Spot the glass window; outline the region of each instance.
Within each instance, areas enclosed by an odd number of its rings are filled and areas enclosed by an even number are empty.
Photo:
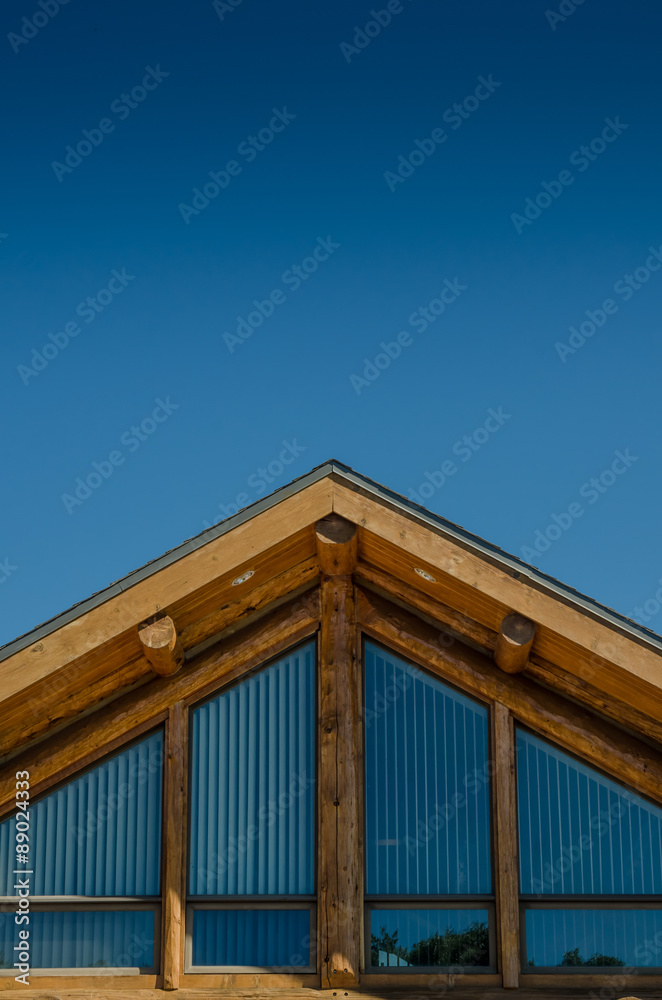
[[[452,964],[448,956],[462,950],[469,964],[488,968],[489,908],[453,909],[448,901],[469,896],[492,900],[490,829],[490,766],[486,708],[368,641],[365,645],[365,773],[366,895],[368,904],[380,901],[379,909],[369,907],[370,965],[403,967]],[[403,896],[420,899],[420,909],[402,909],[397,899]],[[390,912],[385,909],[387,899],[393,904]]]
[[[161,844],[163,734],[159,731],[123,750],[29,805],[28,816],[21,812],[0,824],[0,896],[16,904],[15,846],[18,822],[21,830],[27,826],[30,909],[30,963],[33,968],[86,968],[98,966],[149,971],[154,968],[154,923],[159,911]],[[19,942],[18,925],[6,920],[1,951],[7,969],[7,956]],[[102,903],[104,898],[125,897],[124,905]],[[62,897],[61,906],[53,904],[53,898]]]
[[[524,969],[542,966],[564,969],[574,967],[662,966],[662,945],[656,957],[648,946],[662,930],[662,906],[642,909],[642,897],[659,896],[662,891],[662,810],[592,768],[529,733],[517,729],[517,755],[519,822],[520,888],[526,913]],[[588,895],[597,906],[576,899]],[[563,897],[574,897],[573,904],[562,904]]]
[[[190,959],[193,967],[277,966],[301,964],[289,959],[304,952],[308,965],[315,878],[315,643],[310,643],[233,686],[195,710],[192,719],[190,805],[189,894],[193,917]],[[217,909],[196,909],[195,903],[214,896]],[[250,898],[255,907],[239,910],[233,905],[240,898]],[[273,909],[269,902],[275,897],[284,902],[280,912]],[[256,927],[267,935],[261,943],[255,940]],[[291,916],[281,919],[277,914],[291,907]],[[311,902],[303,909],[295,904],[307,898]]]

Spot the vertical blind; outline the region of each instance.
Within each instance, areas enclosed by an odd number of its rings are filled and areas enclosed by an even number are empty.
[[[488,734],[486,709],[407,663],[369,643],[365,644],[366,888],[368,894],[488,894],[491,890]]]
[[[315,645],[310,643],[224,692],[193,712],[190,802],[190,894],[310,894],[314,892],[315,676]]]
[[[214,910],[202,909],[193,912],[193,966],[220,966],[285,967],[308,966],[310,962],[311,923],[309,909]]]
[[[162,732],[157,732],[30,805],[30,844],[31,892],[32,896],[47,895],[126,896],[155,895],[159,894],[162,791]],[[15,821],[13,817],[0,824],[0,895],[14,895]]]
[[[91,968],[136,968],[151,969],[154,965],[154,910],[99,910],[87,909],[75,911],[38,911],[30,913],[30,966],[35,969]],[[0,968],[12,968],[18,956],[14,949],[18,943],[17,928],[12,919],[0,927]]]
[[[523,894],[658,894],[662,892],[662,810],[531,734],[517,730],[517,749],[521,886]]]
[[[610,967],[650,968],[662,966],[662,950],[658,944],[662,939],[662,911],[651,909],[526,909],[526,959],[530,971],[536,971],[536,967],[562,967],[570,971],[577,966],[592,967]]]

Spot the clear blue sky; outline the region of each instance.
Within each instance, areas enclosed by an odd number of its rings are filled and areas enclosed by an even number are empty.
[[[0,230],[2,281],[3,510],[0,543],[0,642],[18,635],[219,520],[222,505],[252,501],[332,456],[401,493],[415,491],[429,508],[627,615],[649,600],[648,627],[662,631],[660,484],[662,244],[659,50],[662,10],[654,3],[587,0],[562,21],[558,2],[390,2],[243,2],[69,1],[5,0],[1,11],[4,177]],[[89,497],[77,503],[76,486],[96,471]],[[293,462],[278,471],[285,441]],[[277,473],[268,487],[258,469]]]

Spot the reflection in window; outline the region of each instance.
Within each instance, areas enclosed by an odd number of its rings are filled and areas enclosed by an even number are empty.
[[[441,967],[453,965],[470,966],[489,966],[489,952],[488,911],[479,909],[410,909],[392,910],[372,909],[370,921],[371,941],[371,965],[375,967],[406,966]]]
[[[528,967],[651,967],[662,966],[662,911],[650,909],[527,909],[526,914],[526,953]]]

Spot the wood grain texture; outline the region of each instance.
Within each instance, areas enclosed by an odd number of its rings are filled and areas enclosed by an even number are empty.
[[[143,648],[144,655],[154,672],[160,676],[170,676],[177,672],[184,663],[185,653],[179,636],[173,620],[168,616],[162,616],[155,621],[141,624],[138,629],[139,638]]]
[[[360,668],[356,655],[356,635],[353,586],[351,576],[322,577],[321,594],[319,756],[318,938],[320,953],[322,986],[342,989],[358,985],[360,973],[360,950],[362,915],[362,754]]]
[[[502,986],[515,989],[519,984],[520,955],[519,942],[518,858],[517,851],[518,836],[516,774],[515,767],[515,734],[512,716],[507,707],[496,701],[492,710],[492,749],[494,764],[492,790],[495,839],[494,851],[496,884],[496,908],[499,945],[499,966],[502,976]]]
[[[163,957],[163,982],[165,990],[177,990],[179,986],[183,955],[183,924],[185,905],[186,884],[183,877],[187,830],[187,806],[186,785],[188,746],[188,709],[181,700],[170,706],[166,731],[166,752],[164,812],[165,816],[164,830],[163,913],[163,936],[161,953]]]
[[[639,740],[620,731],[586,710],[539,686],[524,675],[511,676],[498,669],[491,659],[458,641],[450,645],[440,643],[439,632],[432,626],[372,593],[359,589],[357,595],[357,619],[366,632],[397,651],[471,693],[489,701],[499,701],[508,707],[517,720],[625,783],[634,790],[662,805],[662,753]]]

